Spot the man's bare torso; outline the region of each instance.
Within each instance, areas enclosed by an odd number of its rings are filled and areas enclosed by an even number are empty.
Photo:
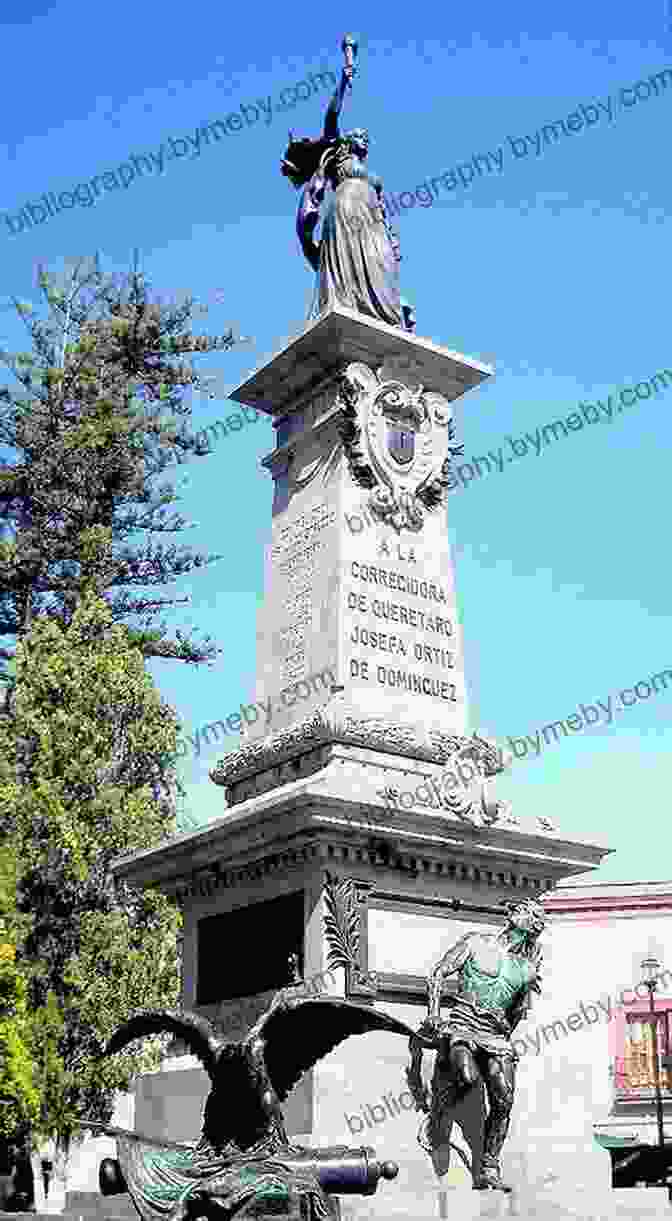
[[[467,940],[465,948],[468,952],[457,973],[459,984],[456,997],[446,1021],[441,1024],[442,1032],[450,1035],[453,1041],[464,1040],[496,1053],[507,1049],[512,1029],[512,1021],[537,975],[535,964],[524,956],[513,953],[495,936],[488,934],[475,934]]]

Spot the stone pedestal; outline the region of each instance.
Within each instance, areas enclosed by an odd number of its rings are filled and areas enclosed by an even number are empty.
[[[310,325],[230,396],[273,415],[279,444],[263,463],[274,479],[273,521],[259,629],[256,703],[241,707],[242,742],[210,772],[222,790],[223,816],[177,842],[116,862],[114,874],[135,886],[155,885],[183,906],[183,1003],[242,1036],[276,990],[288,982],[287,955],[297,953],[304,980],[320,991],[384,1009],[415,1028],[426,1011],[426,973],[462,932],[502,925],[504,902],[545,893],[560,880],[600,864],[605,848],[564,836],[539,817],[520,821],[487,787],[505,763],[494,744],[470,733],[453,569],[445,528],[445,499],[450,486],[451,417],[457,400],[493,372],[476,361],[343,309],[335,309]],[[304,1076],[284,1110],[295,1108],[289,1136],[314,1147],[372,1145],[380,1159],[399,1162],[398,1179],[380,1183],[375,1196],[343,1198],[343,1220],[497,1215],[507,1204],[499,1193],[471,1192],[459,1161],[448,1149],[436,1168],[416,1140],[420,1121],[406,1084],[407,1042],[395,1034],[371,1033],[344,1041]],[[184,1140],[175,1073],[163,1072],[151,1088],[162,1093],[161,1135]],[[475,1117],[464,1113],[461,1141],[478,1157]]]
[[[464,731],[466,712],[463,665],[452,568],[443,512],[446,494],[443,467],[448,454],[452,402],[492,374],[489,367],[339,307],[322,317],[230,395],[232,399],[273,415],[279,445],[264,463],[274,479],[272,536],[267,553],[264,603],[259,620],[256,701],[265,711],[242,730],[251,741],[296,723],[327,703],[332,689],[344,690],[347,703],[368,717],[406,724],[417,733]]]

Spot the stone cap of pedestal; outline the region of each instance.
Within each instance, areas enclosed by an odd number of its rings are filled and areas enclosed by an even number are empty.
[[[304,768],[317,771],[326,760],[325,748],[333,744],[359,747],[375,753],[446,765],[460,751],[473,751],[484,765],[486,776],[494,776],[503,770],[503,754],[495,743],[476,734],[464,735],[421,722],[402,724],[383,717],[362,715],[357,706],[339,694],[287,727],[251,741],[244,741],[240,747],[224,756],[210,772],[211,781],[229,791],[233,785],[261,774],[273,773],[265,778],[265,787],[272,788],[305,774]]]
[[[230,399],[269,414],[282,415],[289,411],[302,397],[321,384],[345,362],[384,363],[386,358],[408,359],[415,380],[430,390],[440,392],[450,403],[494,374],[492,367],[438,345],[433,342],[340,306],[325,312],[307,326],[268,361],[258,368],[240,385],[227,395]]]
[[[608,850],[595,844],[526,826],[472,827],[454,816],[391,809],[379,801],[354,798],[350,781],[347,793],[328,792],[329,780],[323,773],[246,800],[198,831],[181,835],[159,847],[141,851],[118,859],[111,866],[115,878],[136,887],[153,886],[182,902],[186,894],[212,893],[221,886],[237,884],[243,875],[253,878],[282,869],[311,868],[341,858],[359,860],[375,869],[387,867],[375,843],[393,842],[402,873],[408,860],[415,860],[420,871],[433,879],[468,878],[474,873],[489,874],[515,897],[535,889],[547,890],[563,879],[592,870],[600,864]]]

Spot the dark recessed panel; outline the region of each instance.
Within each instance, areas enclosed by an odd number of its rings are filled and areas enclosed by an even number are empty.
[[[246,907],[199,920],[197,934],[197,1004],[204,1005],[284,987],[289,981],[288,957],[292,953],[298,953],[301,967],[303,960],[304,923],[304,892],[300,891]]]

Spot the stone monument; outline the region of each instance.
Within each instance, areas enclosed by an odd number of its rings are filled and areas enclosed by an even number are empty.
[[[261,463],[274,481],[271,535],[266,559],[264,604],[259,614],[255,714],[241,717],[241,742],[209,774],[222,791],[222,815],[200,830],[117,862],[114,873],[133,886],[156,886],[179,903],[184,913],[182,1005],[215,1023],[231,1024],[244,1006],[243,1028],[249,1028],[287,978],[287,957],[295,953],[305,980],[334,971],[326,992],[390,1014],[415,1029],[427,1008],[429,971],[449,946],[468,934],[498,935],[521,900],[539,901],[559,880],[597,867],[607,851],[585,840],[569,839],[543,817],[522,821],[491,790],[509,757],[471,729],[452,559],[446,528],[457,412],[463,398],[492,376],[493,368],[414,332],[399,293],[394,240],[381,207],[378,181],[368,176],[363,128],[341,137],[335,121],[354,74],[354,40],[345,40],[346,68],[321,141],[291,139],[282,168],[303,191],[299,205],[299,235],[318,276],[318,315],[229,395],[273,418],[277,446]],[[506,1198],[500,1192],[472,1192],[472,1172],[478,1173],[485,1129],[477,1091],[456,1103],[455,1116],[470,1150],[430,1162],[417,1140],[420,1116],[406,1087],[407,1047],[388,1031],[376,1030],[342,1045],[306,1073],[282,1108],[287,1134],[318,1146],[369,1139],[374,1126],[377,1155],[400,1163],[399,1179],[371,1199],[343,1201],[343,1218],[466,1216]],[[138,1085],[136,1125],[156,1139],[195,1140],[209,1081],[187,1055]],[[441,984],[444,1001],[457,991],[454,979]],[[325,210],[320,243],[313,237],[323,206]],[[441,1116],[446,1142],[451,1124]]]

